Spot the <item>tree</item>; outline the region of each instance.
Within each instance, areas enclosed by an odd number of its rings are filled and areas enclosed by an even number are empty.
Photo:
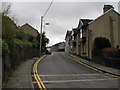
[[[111,45],[109,39],[108,39],[104,37],[96,37],[94,41],[94,44],[95,48],[100,49],[106,48],[107,47],[111,47]]]
[[[46,51],[46,46],[49,42],[49,40],[46,36],[44,31],[42,34],[42,52]]]
[[[3,7],[2,14],[2,38],[8,42],[14,38],[16,34],[17,30],[17,25],[16,27],[15,21],[12,20],[9,15],[10,15],[11,12],[10,7],[11,9],[11,4],[9,3],[2,3]]]
[[[2,38],[6,40],[7,42],[11,40],[15,37],[17,31],[17,27],[13,20],[12,20],[7,16],[2,15]]]
[[[44,31],[42,34],[42,52],[46,51],[46,46],[49,42],[49,40],[46,36]],[[36,38],[38,42],[38,45],[40,45],[40,34],[38,34],[38,36]]]
[[[3,6],[2,13],[3,16],[7,16],[13,21],[15,21],[13,22],[17,25],[18,24],[18,20],[15,15],[14,13],[14,15],[10,15],[11,13],[11,5],[13,4],[4,2],[3,4],[2,2],[2,8]]]
[[[4,16],[8,16],[11,12],[10,7],[11,9],[11,4],[9,3],[4,2],[3,4],[2,2],[2,15]]]
[[[49,40],[46,36],[44,31],[42,34],[42,36],[43,44],[46,45],[49,43]]]

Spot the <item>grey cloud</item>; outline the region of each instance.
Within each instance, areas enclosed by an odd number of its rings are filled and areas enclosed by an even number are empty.
[[[112,4],[109,2],[76,2],[53,2],[53,4],[46,15],[45,19],[44,17],[44,22],[49,22],[50,24],[50,25],[45,27],[44,31],[46,31],[46,34],[49,39],[50,37],[50,43],[49,45],[55,44],[56,42],[63,41],[65,36],[65,34],[68,29],[72,29],[73,27],[77,27],[78,23],[78,20],[81,18],[95,19],[97,17],[102,14],[103,11],[102,10],[104,4]],[[30,23],[30,25],[34,26],[34,28],[40,29],[40,16],[42,16],[44,14],[50,3],[51,2],[14,2],[12,5],[12,12],[15,13],[15,14],[18,19],[20,25],[23,25],[25,23]],[[114,4],[115,10],[117,7],[117,3],[112,2],[113,6]]]
[[[80,3],[82,2],[75,3],[71,2],[67,3],[60,3],[56,2],[58,3],[54,3],[50,10],[50,12],[48,12],[48,16],[46,17],[55,18],[53,17],[62,18],[70,18],[74,17],[78,18],[83,16],[87,14],[89,14],[93,12],[100,12],[100,10],[101,10],[103,6],[101,2],[101,4],[93,2],[94,3],[89,2],[91,3]]]

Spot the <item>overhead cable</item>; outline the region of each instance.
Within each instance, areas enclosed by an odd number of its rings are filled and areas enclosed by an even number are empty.
[[[52,0],[45,13],[43,16],[44,18],[50,8],[53,2],[53,0]]]

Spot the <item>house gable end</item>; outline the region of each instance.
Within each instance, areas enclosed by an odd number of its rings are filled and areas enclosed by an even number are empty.
[[[110,13],[111,12],[112,12],[120,16],[120,14],[116,11],[113,9],[111,9],[107,11],[103,14],[94,20],[88,23],[89,24],[90,24],[98,20],[104,16]]]
[[[25,24],[18,29],[21,30],[26,33],[30,34],[34,36],[37,36],[39,33],[37,30],[28,24],[27,23]]]

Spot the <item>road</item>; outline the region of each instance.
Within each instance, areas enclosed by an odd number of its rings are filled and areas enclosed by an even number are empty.
[[[73,58],[68,57],[65,53],[61,52],[54,52],[50,55],[47,55],[46,57],[42,59],[38,65],[38,73],[42,81],[46,88],[118,88],[118,78],[113,77],[109,76],[106,76],[105,74],[95,71],[94,70],[89,68],[85,66],[80,64],[72,59]]]

